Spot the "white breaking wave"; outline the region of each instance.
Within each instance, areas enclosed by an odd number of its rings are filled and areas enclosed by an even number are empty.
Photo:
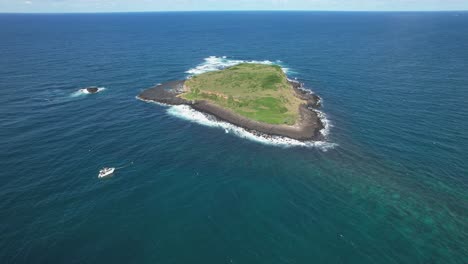
[[[87,90],[86,88],[82,89],[79,89],[79,90],[72,93],[71,95],[72,97],[76,97],[84,95],[90,94]],[[96,93],[102,92],[103,91],[107,89],[104,87],[98,87],[98,91]]]
[[[190,69],[185,72],[189,74],[189,77],[200,74],[208,72],[220,70],[243,63],[254,63],[259,64],[274,65],[272,64],[278,65],[282,67],[283,72],[287,73],[289,69],[281,66],[282,62],[278,60],[274,62],[267,60],[262,61],[250,60],[235,60],[229,59],[225,56],[219,57],[215,56],[211,56],[204,59],[204,62],[198,65],[194,68]]]
[[[320,131],[321,134],[326,138],[328,137],[330,130],[330,129],[332,126],[332,125],[324,112],[320,111],[316,109],[313,109],[317,114],[323,126],[323,127]]]
[[[169,107],[173,105],[171,105],[159,102],[153,101],[154,100],[149,100],[141,98],[138,96],[134,97],[138,100],[143,101],[147,103],[150,103],[157,104],[157,105]]]
[[[219,121],[214,117],[195,110],[189,106],[185,105],[170,106],[167,111],[170,115],[202,125],[210,127],[214,127],[224,129],[225,133],[231,133],[239,137],[243,138],[264,144],[286,147],[316,147],[324,151],[335,147],[336,144],[324,141],[300,141],[285,137],[277,136],[264,135],[260,133],[253,133],[245,129],[223,121]],[[321,132],[325,136],[328,132],[328,125],[328,121],[323,123],[325,127]],[[321,113],[323,118],[325,118],[324,114],[320,112]]]

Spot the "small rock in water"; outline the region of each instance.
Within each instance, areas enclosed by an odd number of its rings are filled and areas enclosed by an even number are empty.
[[[99,92],[99,89],[96,87],[89,87],[87,88],[84,89],[89,93],[92,94]]]

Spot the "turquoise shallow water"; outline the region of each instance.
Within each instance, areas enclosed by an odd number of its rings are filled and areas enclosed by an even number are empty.
[[[468,13],[391,13],[235,12],[231,13],[176,13],[57,15],[0,15],[0,44],[0,220],[0,263],[188,263],[465,263],[468,258],[468,150],[468,74],[466,70]],[[287,68],[290,76],[299,79],[323,98],[324,110],[331,125],[327,141],[331,147],[288,147],[263,144],[228,133],[221,128],[204,126],[176,116],[166,107],[135,100],[139,92],[157,83],[186,77],[190,69],[210,65],[211,61],[226,63],[235,60],[267,60]],[[97,179],[97,171],[104,166],[124,167],[107,179]],[[90,85],[106,87],[102,93],[95,95],[76,94],[79,88]]]

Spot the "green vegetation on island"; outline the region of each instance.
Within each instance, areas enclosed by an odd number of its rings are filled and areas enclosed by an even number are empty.
[[[282,124],[293,125],[299,120],[299,106],[306,102],[297,97],[293,88],[279,65],[271,65],[244,63],[218,71],[210,72],[194,76],[185,82],[186,92],[179,96],[187,100],[206,100],[235,112],[250,119],[269,124]]]

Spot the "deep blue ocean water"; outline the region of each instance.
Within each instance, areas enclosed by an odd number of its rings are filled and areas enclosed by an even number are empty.
[[[0,15],[0,263],[412,263],[468,263],[468,13],[338,13],[316,12],[247,12],[209,13],[174,13],[43,15]],[[166,107],[139,101],[134,97],[141,91],[163,81],[186,78],[187,71],[203,64],[210,55],[222,60],[265,60],[281,63],[291,77],[297,78],[323,98],[323,109],[332,126],[327,140],[334,147],[288,147],[263,144],[171,115]],[[111,178],[97,179],[97,172],[104,166],[122,167]],[[106,87],[98,95],[78,95],[77,89],[92,85]]]

